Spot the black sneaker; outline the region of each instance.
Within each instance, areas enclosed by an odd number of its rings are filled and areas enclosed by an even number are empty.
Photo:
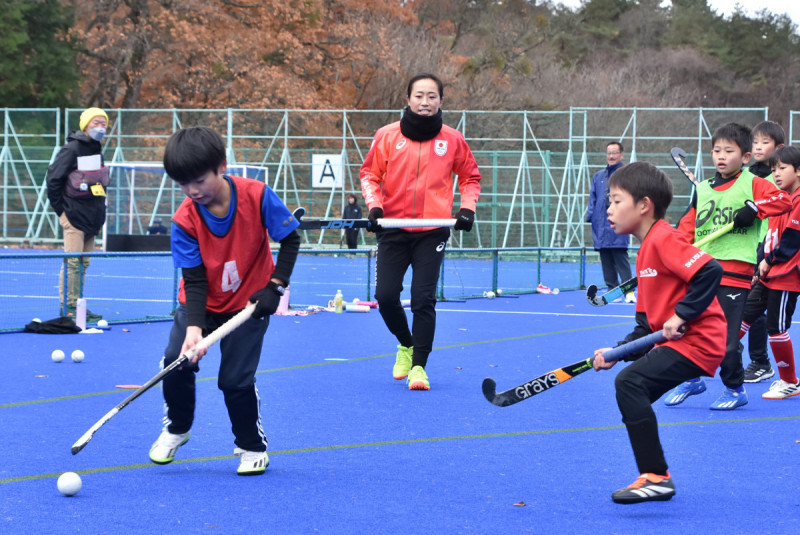
[[[96,314],[87,309],[86,314],[86,319],[87,323],[96,323],[100,320],[103,319],[103,316],[99,314]]]
[[[763,363],[752,361],[747,367],[744,372],[744,382],[751,383],[761,382],[770,378],[774,375],[774,371],[771,367],[769,362]]]
[[[612,499],[615,503],[624,504],[633,504],[648,501],[666,501],[671,499],[675,494],[675,489],[674,484],[669,473],[665,476],[658,475],[650,473],[644,473],[639,476],[636,481],[627,487],[616,491],[612,495]]]

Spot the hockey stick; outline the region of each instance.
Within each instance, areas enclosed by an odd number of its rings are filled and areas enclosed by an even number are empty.
[[[369,229],[371,226],[369,219],[326,219],[304,220],[302,218],[305,213],[305,209],[301,207],[295,210],[293,214],[300,224],[299,230],[349,229]],[[457,219],[390,219],[382,218],[377,220],[378,225],[384,228],[409,228],[432,227],[453,227]]]
[[[594,356],[552,371],[535,378],[523,384],[500,393],[496,393],[496,382],[490,378],[484,379],[482,386],[483,394],[488,401],[497,406],[502,407],[512,405],[536,395],[565,382],[580,374],[592,369]],[[639,351],[664,340],[663,331],[659,331],[606,351],[603,356],[606,361],[612,361],[617,360],[626,355]]]
[[[670,152],[670,154],[674,162],[690,182],[695,186],[699,185],[700,181],[695,176],[689,169],[685,162],[687,155],[685,151],[678,147],[673,147]]]
[[[619,286],[610,290],[603,295],[598,297],[596,294],[598,289],[596,285],[591,285],[587,288],[586,297],[590,304],[597,306],[603,306],[620,298],[637,287],[638,283],[637,278],[636,277],[624,282]],[[699,183],[692,171],[690,171],[684,160],[687,156],[686,152],[682,149],[678,147],[672,147],[670,154],[674,162],[692,184],[696,187]]]
[[[96,431],[106,423],[121,410],[145,392],[160,382],[163,378],[195,356],[200,350],[211,346],[240,326],[251,317],[256,305],[255,303],[249,303],[245,308],[200,341],[194,349],[180,355],[180,357],[135,391],[100,419],[82,436],[72,445],[71,452],[74,455],[81,451],[91,439]]]
[[[590,285],[586,291],[586,297],[590,304],[597,306],[603,306],[621,297],[637,287],[639,280],[635,277],[610,290],[600,297],[596,295],[598,289],[596,285]],[[730,222],[707,236],[697,241],[692,245],[699,248],[715,240],[731,231],[734,227],[734,223]],[[749,200],[745,202],[746,206],[750,208],[757,213],[758,209],[757,205],[753,201]]]
[[[634,277],[629,280],[624,282],[620,285],[610,290],[601,296],[596,296],[598,288],[594,283],[588,287],[586,291],[586,297],[590,304],[597,306],[603,306],[620,298],[637,287],[638,283],[637,277]]]

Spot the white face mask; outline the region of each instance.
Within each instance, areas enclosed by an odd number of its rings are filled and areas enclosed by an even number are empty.
[[[103,127],[96,127],[89,130],[89,137],[99,142],[103,139],[106,133],[106,129]]]

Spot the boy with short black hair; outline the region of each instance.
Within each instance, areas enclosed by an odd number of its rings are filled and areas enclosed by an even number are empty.
[[[202,340],[204,332],[216,329],[250,302],[257,303],[252,316],[231,335],[220,341],[221,357],[217,387],[222,390],[235,438],[235,455],[240,457],[238,475],[262,475],[268,465],[267,442],[261,423],[259,395],[254,382],[270,314],[275,312],[292,273],[301,240],[295,230],[300,225],[276,194],[264,182],[226,175],[227,164],[224,142],[214,130],[202,126],[179,130],[168,141],[164,156],[164,168],[187,196],[174,214],[171,241],[174,266],[182,270],[179,292],[179,302],[162,365],[167,366]],[[149,451],[150,459],[159,465],[173,462],[177,449],[188,441],[195,408],[195,374],[199,369],[197,362],[206,354],[204,349],[186,365],[166,377],[163,382],[165,405],[164,429]],[[270,239],[280,242],[277,264],[273,264]]]
[[[641,243],[636,262],[639,289],[635,328],[622,342],[628,342],[659,330],[663,331],[666,341],[657,345],[652,351],[629,355],[623,359],[635,361],[618,374],[615,381],[617,402],[629,437],[640,476],[634,483],[613,493],[612,501],[623,504],[669,500],[676,492],[660,442],[657,419],[651,405],[667,391],[687,380],[700,375],[713,376],[724,355],[725,318],[716,296],[722,273],[722,266],[708,254],[690,244],[681,233],[663,219],[672,197],[672,185],[665,173],[649,163],[637,162],[623,166],[609,178],[610,193],[609,220],[616,233],[634,235]],[[617,361],[606,362],[601,354],[609,348],[595,350],[594,370],[610,369]]]
[[[712,136],[712,156],[717,172],[712,179],[702,182],[696,187],[689,210],[680,220],[678,228],[690,242],[694,242],[722,228],[729,222],[733,222],[733,230],[701,247],[719,261],[724,270],[717,297],[727,319],[726,352],[720,367],[720,378],[726,388],[718,399],[711,404],[711,410],[732,410],[747,404],[748,400],[744,385],[744,371],[739,343],[739,329],[757,258],[757,250],[761,234],[761,221],[767,217],[780,215],[792,207],[787,195],[766,179],[755,176],[743,167],[751,157],[752,135],[749,127],[736,123],[729,123],[718,128]],[[665,397],[665,405],[672,406],[681,404],[687,397],[705,392],[705,382],[699,377],[680,385]],[[758,209],[757,213],[745,205],[749,201],[754,201]]]
[[[770,161],[776,184],[790,195],[792,206],[791,212],[769,219],[769,229],[764,245],[764,259],[759,263],[756,282],[748,298],[740,332],[741,336],[747,333],[753,320],[767,312],[767,329],[770,344],[781,378],[773,382],[768,391],[761,396],[765,399],[783,399],[800,395],[800,383],[796,374],[793,346],[788,333],[800,288],[800,200],[800,149],[793,147],[781,147],[773,155]]]
[[[772,121],[762,121],[753,128],[753,147],[752,152],[755,163],[749,167],[749,172],[773,182],[770,160],[777,149],[785,145],[785,132],[779,124]],[[768,339],[765,314],[753,320],[748,333],[748,351],[751,361],[745,369],[744,374],[744,382],[754,383],[766,380],[774,375],[767,352],[767,343]],[[762,234],[757,256],[759,263],[763,258],[763,248],[766,235],[767,225],[762,225]]]

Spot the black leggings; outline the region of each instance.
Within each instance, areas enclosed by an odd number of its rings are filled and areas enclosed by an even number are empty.
[[[250,318],[232,334],[220,341],[220,355],[218,387],[223,393],[237,446],[248,451],[266,451],[267,443],[260,419],[260,401],[255,383],[255,375],[259,363],[264,337],[270,320],[266,317],[262,319]],[[179,434],[188,432],[192,426],[195,408],[195,376],[200,366],[183,366],[163,379],[163,393],[165,401],[165,423],[169,432]],[[164,368],[178,358],[185,337],[187,321],[185,306],[181,305],[177,310],[163,362]],[[231,315],[207,314],[204,332],[214,330],[228,319]]]
[[[450,235],[448,227],[420,232],[410,232],[400,229],[389,229],[378,232],[378,248],[376,264],[376,284],[375,297],[379,305],[379,311],[386,325],[402,346],[413,346],[413,357],[412,366],[425,366],[433,343],[436,320],[435,306],[436,302],[436,290],[447,241]],[[413,331],[409,329],[408,321],[400,301],[400,296],[403,289],[403,278],[410,265],[412,269],[411,296],[411,311],[413,315]]]
[[[627,430],[639,472],[646,473],[666,474],[668,468],[660,441],[656,416],[651,405],[665,393],[687,380],[707,374],[690,360],[671,348],[659,346],[626,367],[616,377],[615,382],[617,403]]]

